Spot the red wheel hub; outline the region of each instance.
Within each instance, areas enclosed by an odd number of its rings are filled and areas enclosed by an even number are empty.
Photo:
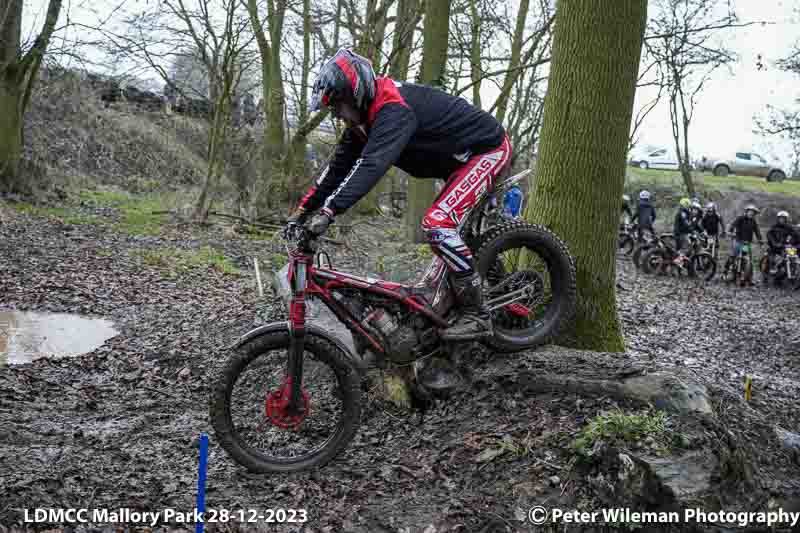
[[[301,387],[301,410],[300,414],[289,414],[288,409],[291,396],[291,377],[287,377],[283,385],[277,390],[267,395],[266,404],[266,415],[273,425],[286,429],[297,429],[306,416],[308,416],[310,409],[310,400],[307,391]]]
[[[506,309],[510,312],[521,317],[527,318],[531,315],[531,310],[527,307],[521,304],[515,303],[506,305]]]

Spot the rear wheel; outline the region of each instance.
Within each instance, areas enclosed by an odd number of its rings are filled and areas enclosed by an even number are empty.
[[[728,176],[728,175],[730,171],[729,167],[726,165],[719,165],[713,169],[713,175],[723,177]]]
[[[360,381],[358,371],[339,347],[318,335],[306,334],[303,368],[303,408],[300,414],[287,413],[285,403],[286,365],[290,339],[287,329],[261,335],[244,344],[224,367],[212,394],[210,410],[211,422],[220,445],[239,463],[255,473],[294,472],[322,466],[333,458],[351,441],[358,427],[360,414]]]
[[[491,310],[495,335],[487,342],[495,349],[509,352],[530,348],[551,342],[573,318],[576,302],[576,275],[574,263],[565,244],[551,231],[541,226],[519,221],[493,227],[481,237],[477,252],[477,268],[484,282],[484,298]]]
[[[767,181],[772,182],[781,182],[785,180],[786,176],[782,171],[776,170],[770,173],[767,178]]]

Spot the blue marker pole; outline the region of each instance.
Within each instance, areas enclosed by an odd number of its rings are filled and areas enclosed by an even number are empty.
[[[208,436],[206,433],[202,433],[200,437],[200,445],[199,468],[197,502],[197,511],[202,515],[205,511],[205,491],[208,448]],[[204,530],[204,519],[201,519],[196,525],[196,533],[202,533]]]

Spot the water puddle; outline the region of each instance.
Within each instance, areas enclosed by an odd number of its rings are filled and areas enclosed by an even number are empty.
[[[68,314],[25,312],[0,312],[0,365],[27,363],[42,357],[52,357],[57,358],[75,356],[91,351],[119,333],[110,321]]]

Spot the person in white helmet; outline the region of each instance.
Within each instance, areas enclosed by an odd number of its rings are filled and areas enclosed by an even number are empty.
[[[724,222],[722,216],[717,211],[716,206],[713,202],[709,202],[706,206],[705,214],[702,219],[701,225],[703,230],[717,245],[715,248],[715,254],[718,255],[718,242],[720,236],[724,237],[726,235]]]
[[[768,255],[768,265],[770,273],[774,275],[777,271],[778,264],[785,244],[789,244],[796,245],[800,244],[800,236],[795,229],[790,224],[790,219],[788,211],[780,211],[777,215],[777,222],[767,231]]]
[[[653,224],[656,218],[656,211],[654,206],[650,203],[651,195],[648,191],[644,190],[639,193],[639,203],[636,211],[632,218],[632,222],[637,224],[637,237],[640,241],[643,237],[643,232],[646,230],[653,234]]]

